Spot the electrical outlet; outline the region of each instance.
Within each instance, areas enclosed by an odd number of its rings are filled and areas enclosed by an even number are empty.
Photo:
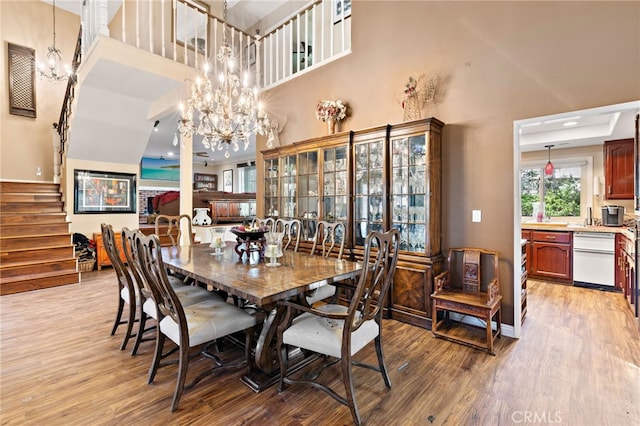
[[[472,222],[475,222],[480,223],[482,219],[482,217],[481,210],[472,210]]]

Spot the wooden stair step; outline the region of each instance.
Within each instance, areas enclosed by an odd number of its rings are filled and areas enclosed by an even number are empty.
[[[77,271],[77,260],[73,258],[62,260],[57,260],[38,262],[25,262],[8,266],[4,265],[0,266],[0,278],[4,280],[5,279],[20,277],[33,277],[34,269],[39,274],[62,273],[69,273]]]
[[[4,213],[37,213],[58,212],[62,212],[64,207],[64,202],[50,202],[46,203],[28,202],[12,203],[0,202],[0,210]]]
[[[56,223],[42,223],[20,224],[3,225],[0,229],[0,237],[11,237],[18,236],[23,237],[40,235],[63,234],[69,234],[69,223],[65,222],[60,222]]]
[[[78,283],[80,282],[80,272],[72,272],[74,273],[52,274],[46,275],[20,280],[5,281],[4,279],[0,280],[0,295],[5,295],[34,290],[45,288]]]
[[[20,182],[0,181],[0,193],[4,194],[8,193],[33,192],[42,192],[47,193],[52,192],[59,193],[59,184],[52,183],[48,182]]]
[[[74,257],[75,249],[74,245],[66,245],[64,246],[39,248],[35,249],[4,251],[0,252],[0,262],[3,267],[22,263],[30,261],[34,262],[41,261],[62,260]]]
[[[23,214],[13,212],[9,213],[3,211],[0,215],[0,225],[25,224],[32,224],[36,223],[40,224],[49,223],[66,223],[66,212],[31,213]]]
[[[55,202],[61,202],[62,194],[58,193],[44,194],[46,193],[4,193],[1,198],[2,202],[9,202],[13,203],[20,202],[36,202],[40,203]]]
[[[28,249],[52,247],[73,244],[71,234],[68,233],[64,234],[39,235],[33,236],[15,236],[5,237],[4,234],[0,240],[0,251],[5,251],[24,250]]]

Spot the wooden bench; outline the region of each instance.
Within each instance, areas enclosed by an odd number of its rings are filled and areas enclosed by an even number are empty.
[[[447,270],[434,278],[435,290],[432,296],[432,332],[435,337],[439,337],[485,350],[495,356],[494,341],[501,333],[501,316],[500,303],[502,297],[500,293],[498,277],[498,252],[473,248],[454,248],[449,251],[447,262]],[[484,322],[486,329],[486,339],[482,341],[468,337],[449,326],[462,324],[461,320],[454,323],[451,317],[451,313],[474,317]],[[493,330],[492,322],[496,318],[496,331]],[[448,329],[440,328],[446,324]]]

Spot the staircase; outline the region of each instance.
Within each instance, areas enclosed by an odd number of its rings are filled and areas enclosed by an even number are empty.
[[[0,182],[0,295],[3,295],[80,282],[80,276],[78,272],[72,239],[58,184],[47,183]]]

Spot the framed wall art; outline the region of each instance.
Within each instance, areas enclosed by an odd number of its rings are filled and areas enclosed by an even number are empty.
[[[136,213],[137,204],[136,199],[136,174],[104,172],[100,171],[81,170],[75,169],[74,174],[74,214],[97,213]]]
[[[339,22],[348,17],[351,16],[351,0],[334,0],[333,9],[333,20],[334,24]]]

